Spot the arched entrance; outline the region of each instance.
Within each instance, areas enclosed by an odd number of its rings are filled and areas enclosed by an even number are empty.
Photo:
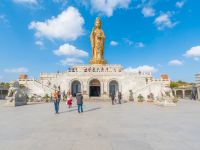
[[[191,99],[192,97],[192,90],[185,90],[185,98]]]
[[[109,84],[109,95],[110,95],[114,93],[115,96],[119,90],[118,82],[116,80],[112,80]]]
[[[101,95],[101,85],[99,80],[95,79],[94,79],[90,81],[89,86],[89,93],[90,97],[100,97]]]
[[[75,97],[77,93],[81,92],[81,85],[80,81],[76,80],[72,82],[71,87],[71,92],[73,97]]]
[[[181,90],[177,90],[176,92],[176,96],[179,98],[183,98],[183,91]]]

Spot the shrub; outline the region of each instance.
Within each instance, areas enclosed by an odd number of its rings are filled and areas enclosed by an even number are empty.
[[[138,96],[138,102],[143,102],[144,101],[144,97],[140,94]]]
[[[49,98],[50,98],[48,94],[47,94],[43,97],[45,101],[45,102],[49,102]]]

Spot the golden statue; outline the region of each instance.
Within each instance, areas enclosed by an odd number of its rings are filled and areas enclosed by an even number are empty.
[[[92,59],[90,60],[90,64],[106,64],[106,61],[104,59],[104,46],[105,38],[106,38],[102,29],[101,30],[101,25],[102,25],[101,21],[99,17],[97,17],[95,21],[95,23],[94,27],[90,36],[90,40],[92,48]]]

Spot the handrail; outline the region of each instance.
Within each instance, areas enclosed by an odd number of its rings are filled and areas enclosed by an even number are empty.
[[[133,90],[133,94],[135,94],[139,91],[143,90],[147,88],[153,84],[157,82],[155,81],[154,81],[150,83],[141,88],[134,91]]]

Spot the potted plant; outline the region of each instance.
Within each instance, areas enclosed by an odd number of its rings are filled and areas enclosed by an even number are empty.
[[[174,97],[173,100],[174,103],[177,103],[178,102],[178,98],[176,97]]]
[[[133,94],[132,90],[129,90],[129,101],[134,101]]]
[[[45,101],[45,102],[49,102],[49,98],[50,98],[48,94],[47,94],[43,97]]]
[[[138,102],[143,102],[144,101],[144,97],[140,94],[138,96]]]
[[[147,102],[153,102],[154,101],[154,97],[153,93],[150,93],[147,97]]]

